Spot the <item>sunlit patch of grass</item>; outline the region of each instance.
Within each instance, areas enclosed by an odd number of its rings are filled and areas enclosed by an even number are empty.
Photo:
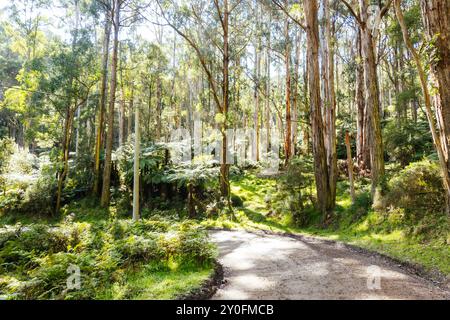
[[[175,264],[161,270],[154,270],[152,266],[144,266],[138,270],[131,270],[126,273],[124,280],[120,283],[116,283],[112,286],[99,294],[97,298],[104,300],[117,300],[121,299],[138,300],[163,300],[174,299],[180,296],[188,293],[197,288],[213,274],[213,268],[179,268]]]

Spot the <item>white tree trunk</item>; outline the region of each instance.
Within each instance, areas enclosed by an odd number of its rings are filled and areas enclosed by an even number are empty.
[[[136,221],[140,219],[139,196],[139,190],[140,186],[139,184],[140,158],[140,143],[139,120],[139,109],[136,105],[135,112],[135,140],[134,163],[134,175],[133,198],[133,220]]]

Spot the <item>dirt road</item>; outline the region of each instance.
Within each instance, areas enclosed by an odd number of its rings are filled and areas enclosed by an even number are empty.
[[[212,299],[450,299],[450,294],[427,281],[414,275],[409,274],[393,263],[379,257],[363,254],[347,248],[340,243],[335,244],[313,238],[295,239],[284,236],[256,234],[240,231],[211,231],[212,240],[219,246],[219,260],[224,268],[225,284],[218,290]]]

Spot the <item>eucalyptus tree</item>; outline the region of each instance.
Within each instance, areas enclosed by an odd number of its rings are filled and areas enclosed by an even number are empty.
[[[319,5],[318,1],[304,0],[302,8],[297,4],[291,7],[289,3],[283,3],[278,0],[271,1],[301,28],[306,31],[307,47],[307,56],[306,63],[308,67],[308,89],[310,109],[310,117],[314,166],[315,182],[319,207],[323,215],[324,223],[331,215],[335,206],[335,193],[337,178],[337,171],[335,168],[335,150],[336,146],[335,131],[335,115],[331,107],[325,110],[321,95],[320,66],[319,60],[320,56],[319,11]],[[329,118],[327,132],[327,136],[324,131],[324,113],[329,114]],[[326,59],[328,68],[330,62],[328,56]],[[329,97],[333,100],[331,89]],[[335,75],[330,72],[330,77]],[[329,134],[332,138],[327,138]],[[327,146],[329,150],[327,153]]]
[[[113,45],[112,49],[110,79],[108,106],[107,128],[105,150],[105,159],[103,171],[101,198],[100,200],[101,206],[105,207],[109,206],[110,200],[111,174],[112,168],[112,153],[114,145],[114,115],[116,99],[117,80],[119,45],[119,33],[121,27],[129,26],[136,22],[140,19],[140,11],[148,5],[137,0],[112,0],[111,5],[106,7],[108,8],[111,19],[113,39]]]
[[[230,64],[233,60],[233,56],[241,53],[247,46],[248,39],[243,38],[243,23],[250,13],[242,8],[246,3],[241,0],[216,0],[212,1],[200,0],[188,3],[184,2],[158,0],[159,12],[167,24],[173,28],[189,45],[195,52],[197,56],[208,81],[211,93],[218,112],[215,117],[220,126],[222,140],[221,153],[220,186],[221,192],[224,197],[229,199],[230,195],[229,170],[229,163],[231,159],[227,159],[228,150],[227,131],[230,124]],[[220,70],[220,80],[217,80],[215,70]]]
[[[69,155],[72,136],[74,116],[77,109],[86,103],[89,93],[93,86],[98,80],[96,71],[95,56],[92,43],[86,35],[78,37],[72,44],[58,43],[52,49],[52,53],[46,68],[48,75],[41,80],[40,88],[47,93],[45,97],[60,114],[64,121],[62,134],[61,151],[62,155],[61,168],[58,174],[57,201],[55,210],[57,214],[61,206],[63,187],[69,171]]]
[[[361,39],[361,49],[363,61],[365,90],[366,116],[370,121],[367,130],[370,153],[370,161],[372,184],[371,193],[374,198],[384,179],[385,174],[384,153],[381,125],[381,117],[380,112],[381,108],[379,82],[377,70],[376,42],[378,35],[378,28],[377,21],[380,21],[388,11],[392,3],[392,0],[386,1],[376,14],[370,13],[369,0],[365,0],[353,1],[341,0],[358,23]]]
[[[448,0],[420,0],[421,6],[422,18],[426,33],[426,39],[428,43],[432,48],[431,59],[430,58],[431,73],[433,77],[433,85],[438,91],[433,101],[439,121],[438,126],[441,137],[442,148],[445,153],[445,159],[447,163],[447,170],[450,170],[450,4]]]
[[[435,147],[437,152],[442,174],[444,188],[446,192],[447,208],[447,214],[450,214],[450,176],[448,168],[448,156],[446,148],[447,147],[445,131],[445,120],[442,113],[447,106],[438,104],[445,101],[445,91],[447,88],[440,90],[439,95],[443,100],[438,102],[437,108],[434,109],[437,114],[433,114],[433,110],[431,94],[428,88],[428,78],[420,56],[413,44],[410,37],[409,32],[403,13],[400,0],[394,0],[394,4],[396,15],[400,24],[405,44],[412,55],[418,71],[425,103],[425,109]],[[424,19],[440,19],[439,17],[434,16],[434,12],[429,12],[432,8],[426,5],[436,5],[435,9],[440,7],[446,9],[445,4],[436,2],[434,4],[428,3],[423,3],[424,9]],[[445,59],[449,58],[445,56],[447,44],[442,42],[440,38],[441,43],[437,47],[440,51],[442,63],[446,63]],[[436,76],[436,81],[440,84],[445,81],[445,73]],[[443,25],[441,31],[449,33],[448,26]],[[442,71],[439,66],[434,65],[435,70],[432,71],[438,73]],[[428,28],[437,27],[436,25],[430,26],[429,24]],[[436,37],[442,37],[442,34],[437,34]],[[437,23],[435,21],[428,21],[428,23]],[[444,122],[444,127],[440,127],[441,123]],[[438,125],[434,122],[436,117]]]
[[[103,41],[101,85],[100,94],[100,100],[98,110],[98,116],[96,132],[94,163],[94,176],[93,191],[95,195],[99,195],[101,177],[100,174],[100,158],[102,150],[104,131],[104,122],[108,88],[107,87],[108,74],[110,38],[111,32],[110,1],[104,1],[99,3],[103,6],[102,7],[104,14],[104,26]]]

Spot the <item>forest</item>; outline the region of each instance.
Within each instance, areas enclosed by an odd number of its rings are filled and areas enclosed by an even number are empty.
[[[450,299],[450,2],[446,0],[0,0],[0,300],[100,300],[223,299]],[[296,282],[300,274],[306,281]]]

